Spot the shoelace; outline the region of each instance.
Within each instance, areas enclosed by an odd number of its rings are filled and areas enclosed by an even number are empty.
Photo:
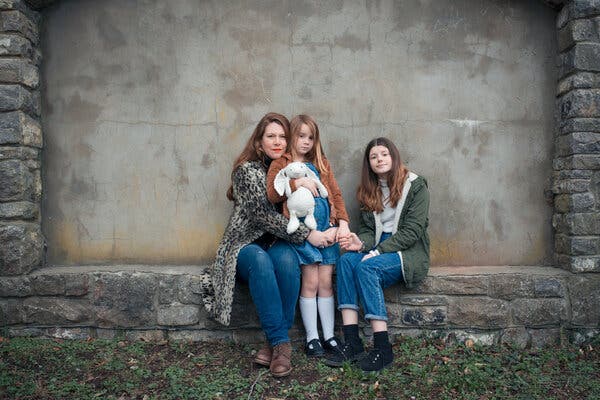
[[[369,355],[369,362],[375,362],[380,358],[381,354],[379,351],[371,351],[371,352]]]
[[[350,343],[348,341],[341,346],[341,348],[338,346],[336,347],[341,354],[342,354],[344,358],[348,359],[351,357],[352,351],[352,347]]]
[[[277,358],[279,355],[283,356],[288,359],[291,359],[291,354],[289,355],[284,352],[282,347],[276,346],[273,350],[273,359]]]

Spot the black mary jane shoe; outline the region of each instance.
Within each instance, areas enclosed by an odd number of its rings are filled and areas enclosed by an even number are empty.
[[[334,353],[335,351],[341,347],[342,343],[336,336],[332,336],[332,337],[328,339],[323,342],[323,347],[325,351],[326,354]]]
[[[307,343],[305,349],[306,356],[311,357],[320,357],[324,355],[325,353],[323,348],[319,339],[313,339]]]

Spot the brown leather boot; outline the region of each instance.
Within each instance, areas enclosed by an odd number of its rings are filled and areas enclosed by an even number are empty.
[[[269,343],[265,343],[265,344],[256,354],[254,360],[255,363],[264,366],[269,367],[271,363],[273,352],[272,348]]]
[[[291,362],[291,358],[292,348],[290,342],[284,343],[278,345],[273,348],[273,354],[270,366],[270,371],[274,377],[282,377],[286,376],[290,374],[292,370]]]

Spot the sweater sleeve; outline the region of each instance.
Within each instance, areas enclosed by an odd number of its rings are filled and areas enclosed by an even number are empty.
[[[236,169],[233,175],[233,185],[234,195],[238,203],[248,211],[249,222],[259,227],[263,230],[291,243],[300,244],[308,237],[310,231],[302,222],[298,229],[291,235],[286,232],[288,219],[276,211],[274,206],[268,200],[266,193],[264,173],[262,173],[261,179],[257,179],[255,170],[248,164],[243,164]]]
[[[274,181],[276,176],[281,169],[285,168],[286,160],[282,157],[278,159],[273,161],[272,161],[267,174],[267,195],[268,199],[271,203],[276,204],[286,201],[287,197],[284,195],[279,195],[275,189],[274,185]]]
[[[372,212],[362,210],[360,216],[360,225],[357,234],[359,238],[364,244],[364,249],[361,250],[367,252],[372,249],[375,245],[375,229],[374,222],[372,219]]]
[[[413,246],[413,244],[423,236],[428,225],[429,203],[430,202],[428,189],[425,182],[415,188],[414,196],[407,206],[407,213],[401,226],[399,226],[397,232],[386,240],[381,243],[377,246],[377,250],[382,253],[401,251],[405,250]]]
[[[327,171],[327,179],[330,192],[329,195],[332,199],[332,203],[335,209],[336,222],[340,220],[344,220],[349,222],[349,217],[347,212],[342,194],[338,184],[336,180],[331,166],[329,162],[325,160]]]

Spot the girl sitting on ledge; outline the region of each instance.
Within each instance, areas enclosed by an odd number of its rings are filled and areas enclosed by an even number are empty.
[[[361,209],[359,234],[352,233],[339,239],[340,246],[349,252],[342,256],[337,267],[337,282],[338,308],[342,311],[344,344],[325,359],[325,364],[337,367],[348,361],[357,363],[363,371],[378,371],[392,364],[393,356],[387,328],[387,318],[383,289],[402,280],[409,289],[425,278],[430,265],[428,226],[429,196],[426,180],[412,172],[403,164],[396,146],[387,138],[377,138],[368,143],[364,154],[361,181],[357,195]],[[365,317],[370,323],[373,333],[374,347],[368,354],[364,354],[364,347],[358,331],[358,300],[364,307]]]

